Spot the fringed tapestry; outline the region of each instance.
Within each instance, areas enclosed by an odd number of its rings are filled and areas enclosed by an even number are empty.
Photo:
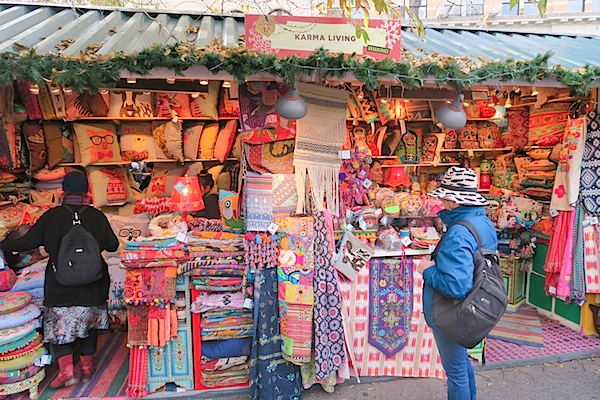
[[[306,185],[310,186],[311,199],[317,210],[322,210],[324,200],[326,201],[327,209],[332,215],[339,216],[339,174],[341,163],[339,153],[345,141],[346,125],[347,91],[329,88],[318,85],[299,84],[299,92],[306,102],[308,110],[307,115],[297,122],[296,144],[294,154],[295,177],[298,196],[298,204],[296,210],[299,214],[307,211],[306,192]]]

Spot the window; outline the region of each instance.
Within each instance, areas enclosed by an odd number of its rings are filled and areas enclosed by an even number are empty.
[[[502,5],[502,15],[505,16],[514,16],[519,15],[519,5],[514,6],[511,10],[510,4],[510,0],[503,0]]]
[[[456,17],[461,16],[462,12],[462,8],[463,8],[460,0],[446,0],[445,3],[444,10],[444,14],[449,17]]]
[[[476,16],[483,15],[484,11],[484,7],[483,0],[470,0],[472,1],[467,1],[465,12],[466,17],[467,16]]]
[[[400,11],[403,18],[408,18],[405,12],[405,6],[408,7],[411,12],[415,14],[421,19],[427,18],[427,0],[393,0],[392,3],[392,7]]]
[[[449,17],[470,16],[474,16],[483,15],[484,7],[483,0],[446,0],[445,2],[444,11],[445,15]]]
[[[591,11],[594,12],[599,12],[600,10],[600,0],[592,0],[592,7]]]
[[[583,12],[584,10],[584,5],[585,1],[583,0],[568,0],[568,12]]]
[[[537,3],[535,6],[533,3],[529,2],[524,2],[526,3],[523,3],[524,8],[523,9],[523,15],[539,15],[539,11],[537,7]]]

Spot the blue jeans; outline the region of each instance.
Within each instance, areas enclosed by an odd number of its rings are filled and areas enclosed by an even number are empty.
[[[423,299],[423,308],[427,324],[432,328],[442,363],[447,376],[447,392],[448,400],[476,400],[476,381],[470,360],[467,354],[467,349],[453,341],[441,332],[430,319],[431,311],[431,301],[432,289],[426,284]]]

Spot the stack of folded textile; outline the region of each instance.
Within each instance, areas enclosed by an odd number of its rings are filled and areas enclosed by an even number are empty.
[[[243,235],[224,232],[194,232],[190,241],[187,245],[187,249],[189,254],[189,261],[180,267],[179,273],[194,276],[227,277],[242,277],[245,269],[245,255],[243,242],[244,240]]]
[[[36,330],[38,323],[37,319],[40,315],[40,309],[31,302],[32,298],[28,292],[6,292],[0,294],[0,394],[5,395],[13,394],[28,390],[32,399],[36,398],[39,384],[45,376],[45,369],[41,366],[36,365],[36,361],[46,353],[41,336]]]
[[[213,387],[230,386],[247,384],[249,381],[249,366],[248,359],[250,354],[251,338],[243,338],[239,339],[219,340],[203,342],[202,347],[201,369],[202,375],[203,385],[207,387]]]

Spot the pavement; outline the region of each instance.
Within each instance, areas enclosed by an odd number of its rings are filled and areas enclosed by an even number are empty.
[[[560,361],[495,369],[475,369],[479,400],[554,400],[559,399],[600,400],[600,358],[589,357],[570,361]],[[335,387],[335,393],[326,393],[318,384],[303,392],[303,400],[360,400],[364,399],[391,400],[446,400],[446,385],[444,380],[432,378],[384,378],[362,378],[360,385],[355,378]],[[248,400],[248,388],[239,390],[228,390],[220,392],[156,393],[147,398],[189,399],[211,399]]]

